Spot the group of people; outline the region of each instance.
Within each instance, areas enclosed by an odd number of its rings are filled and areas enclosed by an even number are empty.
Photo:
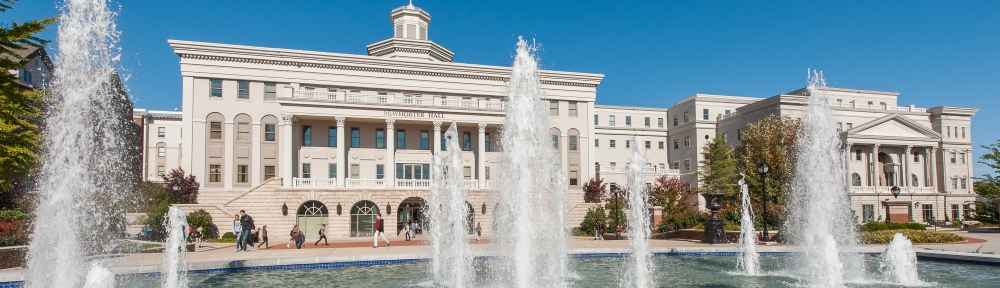
[[[411,221],[404,223],[402,232],[405,234],[405,241],[411,241],[411,239],[415,239],[417,234],[422,234],[422,230],[419,223]]]
[[[253,218],[246,213],[245,210],[241,210],[239,214],[235,215],[232,230],[237,240],[237,244],[235,252],[247,252],[249,247],[249,251],[254,251],[261,246],[265,246],[265,248],[269,248],[267,229],[266,225],[261,228],[256,228]]]
[[[605,228],[605,224],[603,221],[599,221],[594,225],[595,240],[604,240]],[[617,225],[614,230],[616,239],[620,239],[622,234],[624,233],[624,229],[621,225]]]

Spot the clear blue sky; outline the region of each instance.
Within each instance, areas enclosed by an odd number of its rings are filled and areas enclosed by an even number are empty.
[[[598,104],[664,107],[695,93],[707,93],[766,97],[804,87],[807,67],[824,71],[830,86],[900,92],[899,104],[931,107],[943,105],[981,108],[973,120],[972,132],[977,158],[983,151],[978,145],[995,143],[1000,138],[997,84],[1000,80],[1000,1],[538,1],[444,1],[416,0],[414,4],[433,15],[429,38],[455,52],[455,62],[510,66],[517,35],[524,35],[542,44],[541,59],[544,69],[600,73],[607,75],[598,89]],[[392,36],[389,10],[407,4],[407,0],[323,1],[177,1],[116,1],[112,5],[121,7],[118,21],[123,49],[122,70],[131,77],[126,81],[137,107],[168,110],[181,106],[179,60],[166,43],[167,38],[357,54],[366,54],[365,45]],[[23,0],[11,11],[0,14],[0,22],[58,15],[58,0]],[[993,172],[978,163],[974,170],[977,175]],[[55,27],[42,36],[54,39]]]

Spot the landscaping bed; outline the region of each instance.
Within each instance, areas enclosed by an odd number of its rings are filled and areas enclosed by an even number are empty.
[[[967,241],[965,238],[956,234],[945,232],[939,232],[924,230],[902,229],[896,229],[892,230],[865,231],[860,234],[861,244],[888,244],[892,239],[895,233],[901,233],[906,237],[914,244],[939,243],[946,243]]]

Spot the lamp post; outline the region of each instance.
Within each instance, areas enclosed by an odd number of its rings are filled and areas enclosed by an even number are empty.
[[[177,197],[180,189],[181,188],[179,183],[174,183],[174,185],[172,187],[173,193],[174,191],[174,196]]]
[[[764,242],[771,241],[768,231],[767,227],[769,219],[768,220],[767,206],[768,198],[766,188],[766,175],[769,170],[769,166],[765,163],[762,162],[757,165],[757,172],[761,175],[762,181],[762,193],[763,213],[764,217],[763,226],[763,235],[761,239]]]
[[[619,199],[620,187],[619,189],[617,185],[613,187],[612,188],[612,192],[614,193],[615,197],[615,209],[617,209],[621,212],[621,208],[619,203]],[[615,213],[616,225],[614,229],[618,229],[616,227],[621,224],[620,219],[620,213],[616,212],[612,212]]]
[[[896,186],[893,186],[890,190],[890,191],[894,197],[894,198],[898,198],[898,194],[899,195],[901,191],[900,187]]]

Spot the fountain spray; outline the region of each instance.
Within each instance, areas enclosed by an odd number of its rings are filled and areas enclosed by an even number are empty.
[[[759,255],[756,249],[756,239],[754,223],[753,211],[748,190],[748,186],[746,183],[746,175],[742,173],[739,182],[741,189],[742,205],[741,232],[739,240],[739,248],[738,269],[745,275],[755,276],[761,274],[759,263]]]
[[[900,233],[895,233],[893,239],[886,248],[886,250],[881,254],[879,263],[880,265],[879,269],[886,281],[907,286],[917,286],[927,284],[920,280],[918,274],[916,253],[913,249],[911,241]]]
[[[435,284],[451,287],[464,287],[470,285],[472,278],[472,252],[468,241],[468,237],[471,227],[466,218],[470,208],[466,201],[466,194],[464,183],[462,157],[462,151],[457,130],[457,123],[453,121],[445,135],[447,151],[443,151],[447,155],[434,155],[433,167],[434,179],[432,186],[431,195],[428,201],[428,215],[430,222],[430,239],[432,246],[432,278]]]
[[[647,161],[634,137],[630,140],[631,144],[632,156],[627,166],[626,176],[629,190],[628,199],[629,209],[627,215],[629,226],[627,230],[632,254],[629,259],[632,263],[628,268],[629,272],[626,277],[622,277],[620,287],[656,287],[652,275],[653,268],[649,238],[651,233],[650,215],[647,207],[649,192],[645,184],[645,169]]]
[[[172,205],[169,209],[167,216],[164,222],[168,234],[164,248],[164,257],[161,270],[163,274],[163,287],[168,288],[180,288],[187,287],[187,279],[186,248],[185,246],[188,235],[188,225],[184,211],[176,205]]]

